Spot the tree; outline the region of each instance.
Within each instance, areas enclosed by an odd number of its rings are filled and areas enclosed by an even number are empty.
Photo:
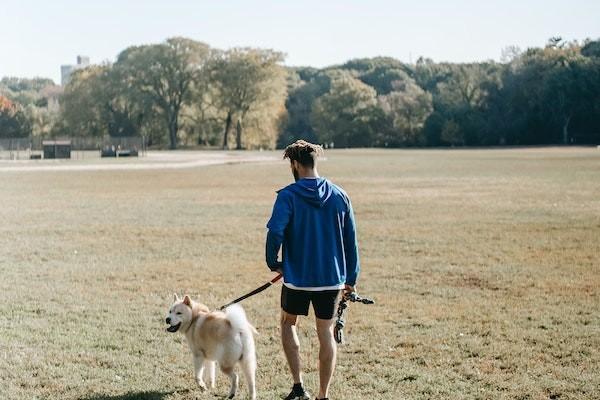
[[[5,77],[0,80],[0,94],[5,96],[20,107],[22,112],[29,122],[31,130],[31,134],[35,136],[41,136],[48,135],[56,122],[58,114],[57,100],[62,92],[62,88],[49,79],[41,78],[37,78],[29,79],[25,78]]]
[[[393,134],[385,143],[391,142],[396,145],[425,145],[425,139],[421,132],[425,122],[433,110],[431,94],[424,91],[407,75],[404,72],[400,80],[396,81],[392,84],[393,91],[386,95],[378,96],[379,103],[384,112],[390,117],[393,125]]]
[[[382,130],[382,120],[385,116],[377,104],[376,91],[371,87],[363,83],[345,71],[330,71],[331,81],[331,89],[314,103],[311,115],[311,121],[317,135],[321,142],[334,142],[336,147],[352,147],[371,146],[373,138]]]
[[[52,111],[45,107],[37,107],[34,105],[29,105],[25,107],[24,112],[31,125],[31,136],[44,137],[50,135],[53,126],[56,122],[58,118],[58,113]]]
[[[273,101],[284,103],[287,92],[285,83],[286,71],[279,65],[283,60],[283,54],[269,50],[246,48],[235,48],[227,51],[215,53],[210,66],[210,82],[214,89],[214,94],[217,106],[225,114],[225,124],[223,134],[223,148],[228,148],[228,140],[234,125],[236,129],[236,149],[242,149],[244,122],[249,113],[256,111]]]
[[[284,147],[298,139],[303,139],[312,142],[319,142],[311,122],[311,114],[313,107],[315,101],[330,90],[330,78],[326,73],[318,71],[313,68],[294,68],[289,70],[288,75],[288,96],[285,104],[288,116],[286,126],[279,136],[278,141],[278,147]]]
[[[46,88],[55,86],[52,80],[45,78],[35,78],[31,79],[12,77],[5,77],[0,80],[0,93],[1,93],[12,101],[20,104],[24,106],[35,103],[42,98],[43,94],[42,93]]]
[[[458,145],[464,145],[464,139],[463,135],[461,131],[461,127],[455,121],[451,120],[445,120],[441,132],[441,140],[453,146]]]
[[[61,117],[63,125],[62,130],[72,135],[91,136],[133,136],[141,134],[152,118],[152,102],[149,97],[143,95],[133,87],[128,71],[121,68],[106,64],[90,66],[74,72],[71,80],[67,86],[61,100]]]
[[[508,46],[503,49],[502,48],[500,60],[503,63],[509,63],[518,58],[522,53],[522,51],[520,47],[513,45],[512,46]]]
[[[23,111],[21,106],[13,102],[4,96],[0,96],[0,137],[7,138],[21,138],[29,136],[31,133],[31,127],[29,122]]]
[[[547,110],[547,114],[551,120],[560,126],[560,130],[562,134],[562,144],[569,144],[569,125],[575,113],[580,102],[579,93],[581,92],[577,86],[578,82],[577,75],[578,65],[568,65],[550,70],[544,80],[543,99],[543,107]]]
[[[581,54],[586,57],[593,58],[593,57],[598,58],[600,58],[600,40],[591,41],[591,40],[585,43],[581,50]]]
[[[587,109],[594,108],[588,104],[594,102],[594,89],[589,93],[590,88],[599,87],[588,79],[594,75],[594,60],[581,55],[580,48],[576,43],[564,43],[554,37],[544,49],[529,49],[513,62],[507,76],[504,77],[506,98],[511,106],[511,113],[515,120],[520,122],[518,137],[525,143],[571,143],[571,135],[569,129],[572,122]],[[590,119],[591,115],[585,115],[584,119]]]
[[[394,82],[403,80],[407,74],[412,72],[410,67],[397,60],[390,57],[377,57],[368,59],[356,59],[349,61],[341,66],[339,69],[348,70],[352,73],[356,73],[356,77],[364,83],[374,88],[378,95],[384,95],[394,90],[393,85]]]
[[[30,126],[32,134],[40,136],[63,134],[94,136],[109,134],[114,136],[143,135],[152,143],[169,143],[172,149],[180,143],[229,147],[234,137],[236,149],[283,146],[300,137],[317,142],[334,142],[338,146],[465,145],[504,145],[566,143],[597,143],[600,139],[600,40],[586,40],[580,44],[557,37],[550,39],[545,47],[521,50],[513,46],[502,51],[502,63],[489,62],[465,64],[439,63],[421,57],[413,66],[388,57],[353,59],[341,65],[322,69],[307,67],[285,68],[281,66],[283,54],[269,50],[241,48],[226,51],[210,50],[206,44],[176,37],[160,44],[131,47],[122,51],[114,65],[93,66],[73,73],[75,81],[66,88],[61,103],[61,118],[57,118],[59,87],[46,79],[0,78],[0,94],[12,102]]]
[[[106,76],[110,67],[108,66],[91,66],[75,71],[71,76],[71,80],[65,88],[61,101],[61,118],[64,124],[64,128],[70,135],[94,137],[102,137],[108,133],[108,124],[109,118],[107,104],[110,99],[108,91],[106,89]]]
[[[436,124],[427,124],[428,131],[434,127],[440,131],[437,132],[428,132],[427,136],[446,144],[457,144],[476,145],[485,142],[486,124],[483,116],[486,103],[489,93],[489,84],[500,82],[503,66],[495,63],[479,63],[477,64],[469,64],[449,65],[442,80],[437,80],[436,88],[433,92],[433,103],[434,111],[431,115]],[[450,136],[455,138],[450,142],[443,139]],[[453,134],[442,134],[444,130]]]
[[[181,116],[182,108],[191,101],[191,93],[194,83],[202,78],[210,53],[209,46],[203,43],[180,37],[174,37],[160,44],[137,46],[131,47],[120,53],[117,59],[116,66],[123,71],[132,90],[137,91],[137,98],[149,98],[157,110],[161,113],[166,125],[171,149],[176,149],[178,140],[179,122]]]
[[[431,59],[420,57],[417,61],[412,75],[418,85],[424,90],[433,94],[437,94],[438,84],[439,84],[448,80],[452,73],[452,69],[453,65],[446,63],[436,63]]]
[[[547,110],[548,119],[560,127],[562,143],[568,144],[572,141],[569,132],[569,126],[574,116],[586,106],[586,99],[584,94],[588,85],[586,78],[587,72],[586,66],[593,63],[579,54],[579,48],[572,45],[567,47],[550,48],[544,49],[545,62],[549,64],[543,79],[543,88],[542,95],[543,109]]]

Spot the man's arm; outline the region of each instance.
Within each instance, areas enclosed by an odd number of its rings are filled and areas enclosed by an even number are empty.
[[[282,261],[277,261],[277,256],[283,240],[283,234],[275,233],[269,230],[267,234],[266,245],[266,263],[270,270],[273,271],[281,272],[283,265]]]
[[[343,234],[344,249],[346,264],[346,285],[354,288],[360,272],[360,265],[355,222],[353,209],[349,200],[348,203],[348,211],[345,216]]]
[[[279,250],[283,242],[285,230],[291,217],[292,211],[291,199],[285,191],[279,192],[273,208],[272,215],[267,225],[268,230],[266,242],[266,261],[267,265],[272,271],[276,271],[282,268],[282,262],[277,260]]]

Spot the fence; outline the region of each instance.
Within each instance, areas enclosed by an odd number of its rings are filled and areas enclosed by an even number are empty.
[[[11,160],[24,159],[29,159],[32,153],[32,149],[37,148],[41,150],[42,146],[40,138],[5,138],[0,140],[0,159],[7,159]]]
[[[76,159],[89,158],[98,158],[102,149],[109,148],[125,151],[136,151],[139,156],[145,156],[147,149],[147,139],[141,136],[133,137],[112,137],[108,136],[103,138],[61,137],[60,140],[66,140],[71,142],[72,158]],[[0,138],[0,160],[26,160],[34,158],[39,158],[43,153],[43,139],[39,137],[31,137],[29,138]]]

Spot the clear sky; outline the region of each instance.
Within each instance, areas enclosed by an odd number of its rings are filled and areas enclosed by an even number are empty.
[[[77,54],[90,56],[92,63],[115,59],[118,53],[129,45],[160,42],[170,36],[185,36],[222,49],[238,46],[250,46],[276,49],[287,54],[286,65],[309,65],[319,67],[341,63],[353,58],[383,55],[397,58],[405,62],[414,61],[421,55],[440,61],[466,62],[493,59],[498,60],[504,47],[514,45],[524,48],[543,45],[550,36],[560,36],[568,40],[600,37],[600,0],[503,0],[395,0],[292,0],[210,0],[0,0],[0,76],[49,77],[60,82],[60,64],[73,64]]]

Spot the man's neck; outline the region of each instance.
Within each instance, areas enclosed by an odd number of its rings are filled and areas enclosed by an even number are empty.
[[[300,179],[307,178],[313,179],[315,178],[319,178],[319,175],[316,169],[308,169],[304,171],[299,171],[299,177]]]

